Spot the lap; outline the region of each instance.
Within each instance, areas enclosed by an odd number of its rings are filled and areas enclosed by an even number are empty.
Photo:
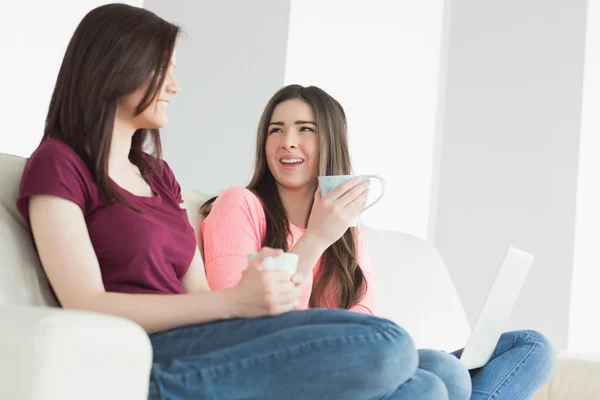
[[[498,399],[513,399],[530,398],[549,378],[553,369],[554,357],[552,347],[548,340],[539,332],[526,330],[509,332],[502,334],[496,346],[488,363],[484,366],[470,371],[473,389],[473,399],[487,399],[502,392]],[[451,353],[460,359],[463,349]]]
[[[150,338],[154,352],[154,361],[159,362],[178,358],[203,355],[215,351],[228,348],[262,338],[273,340],[284,340],[287,333],[292,329],[304,330],[308,334],[315,330],[325,335],[337,326],[343,325],[357,334],[364,332],[370,332],[373,325],[382,326],[392,326],[396,329],[401,329],[391,322],[383,319],[338,309],[313,309],[309,310],[294,311],[279,316],[247,319],[235,319],[218,321],[179,328],[154,334]]]
[[[151,340],[155,352],[151,382],[151,393],[178,393],[172,398],[212,398],[209,393],[216,393],[230,399],[254,398],[271,399],[287,398],[292,399],[318,398],[319,394],[337,392],[340,399],[362,398],[366,399],[385,398],[415,374],[418,358],[414,344],[406,332],[390,321],[346,311],[318,309],[292,312],[277,317],[240,320],[229,320],[187,327],[152,335]]]

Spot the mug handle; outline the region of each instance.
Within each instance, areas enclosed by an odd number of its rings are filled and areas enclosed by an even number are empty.
[[[365,206],[363,210],[363,212],[370,208],[379,202],[383,197],[385,193],[385,184],[386,186],[385,180],[379,175],[369,174],[367,175],[360,175],[359,178],[368,180],[373,178],[379,180],[381,184],[381,192],[378,198],[371,203]]]

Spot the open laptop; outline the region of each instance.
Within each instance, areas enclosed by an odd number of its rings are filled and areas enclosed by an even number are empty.
[[[534,259],[533,255],[512,247],[509,247],[489,292],[460,359],[463,365],[469,370],[479,368],[485,365],[490,359],[501,335],[504,331],[513,308],[521,291]]]

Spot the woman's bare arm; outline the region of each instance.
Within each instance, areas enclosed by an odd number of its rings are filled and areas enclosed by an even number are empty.
[[[29,203],[29,213],[34,238],[42,264],[60,302],[64,308],[87,310],[120,316],[135,321],[150,333],[186,325],[230,318],[239,316],[240,293],[234,289],[207,291],[200,290],[204,283],[199,280],[197,276],[201,271],[198,267],[198,250],[195,257],[195,267],[188,278],[192,279],[196,282],[184,284],[192,293],[177,295],[129,294],[106,292],[102,280],[98,261],[92,245],[82,211],[77,205],[69,201],[55,196],[40,195],[31,197]]]

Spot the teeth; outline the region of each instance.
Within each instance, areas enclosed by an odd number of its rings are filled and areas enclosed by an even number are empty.
[[[161,103],[165,105],[166,106],[168,106],[169,103],[165,101],[159,101],[159,103]]]
[[[294,164],[301,163],[305,160],[299,159],[281,159],[280,161],[285,164]]]

